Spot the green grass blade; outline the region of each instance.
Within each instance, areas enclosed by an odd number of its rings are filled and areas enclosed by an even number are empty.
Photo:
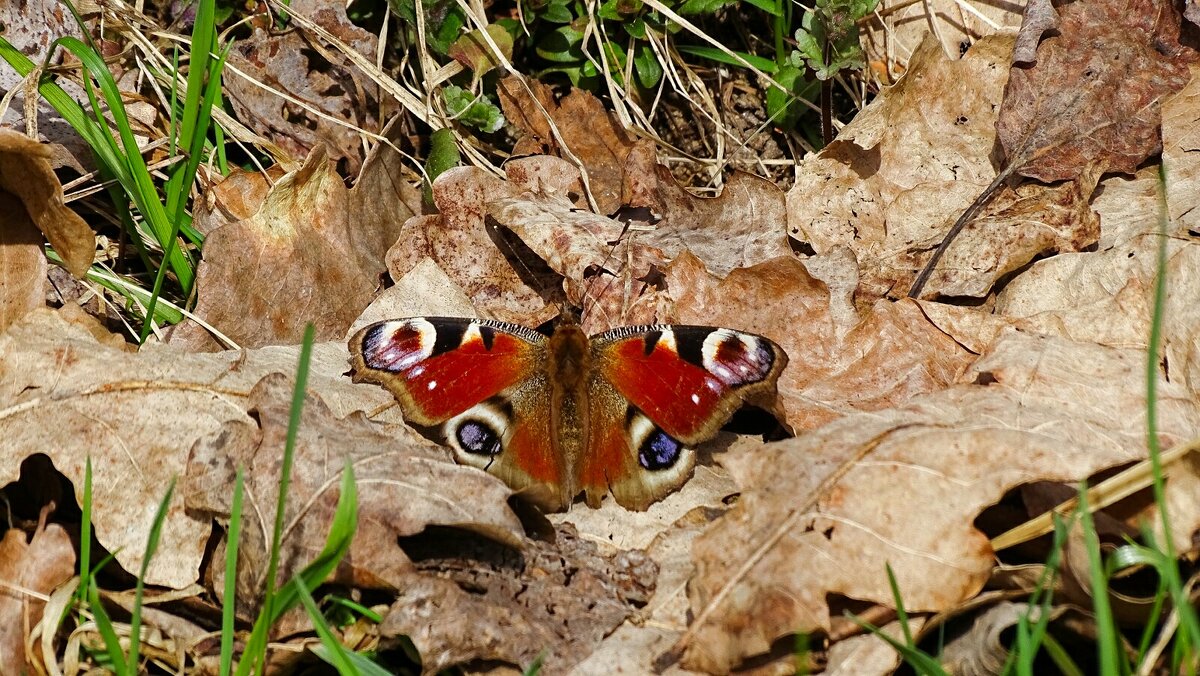
[[[231,673],[232,665],[236,609],[236,587],[237,559],[241,533],[244,486],[244,468],[239,465],[236,475],[228,530],[226,540],[225,575],[222,615],[222,625],[219,671],[220,676],[227,676]]]
[[[869,622],[852,613],[847,612],[846,617],[888,644],[901,655],[904,660],[919,674],[939,676],[949,676],[938,661],[931,656],[916,648],[897,640]]]
[[[100,55],[90,49],[82,42],[70,36],[65,36],[54,41],[78,58],[90,75],[97,80],[121,142],[119,165],[123,167],[128,182],[121,182],[154,233],[160,247],[166,252],[172,227],[136,140],[117,85]],[[167,262],[186,294],[190,290],[194,276],[191,261],[177,248],[173,253],[165,255]],[[99,117],[99,107],[93,102],[93,109]]]
[[[128,662],[131,668],[137,669],[140,646],[141,613],[144,590],[144,582],[151,559],[157,550],[161,535],[162,529],[173,494],[176,482],[172,477],[166,492],[159,505],[148,537],[146,549],[142,559],[140,570],[136,583],[134,604],[131,614],[131,644]]]
[[[697,56],[721,63],[744,68],[744,64],[725,53],[715,48],[696,45],[679,45],[675,48],[681,53]],[[742,52],[735,52],[749,64],[767,74],[774,74],[778,69],[778,64],[774,61],[755,55]]]
[[[1088,555],[1088,567],[1097,637],[1098,661],[1101,675],[1114,676],[1123,673],[1121,665],[1121,648],[1108,593],[1108,579],[1100,549],[1098,536],[1087,503],[1087,484],[1081,484],[1079,490],[1079,512],[1084,541]]]
[[[77,591],[81,604],[88,596],[91,586],[90,568],[91,550],[91,534],[92,490],[93,474],[90,453],[85,459],[85,471],[81,512],[79,565],[80,575],[79,589]]]
[[[275,520],[273,527],[269,561],[263,601],[260,612],[237,669],[238,676],[245,676],[252,667],[260,674],[264,667],[266,646],[269,629],[277,616],[275,612],[276,602],[275,580],[278,570],[285,515],[285,510],[295,452],[295,442],[301,419],[315,333],[312,323],[306,326],[299,357],[286,441],[283,457]]]
[[[88,591],[90,606],[95,624],[104,642],[107,655],[110,661],[110,667],[117,676],[134,676],[120,646],[120,642],[112,623],[103,607],[98,591],[93,578]]]
[[[894,572],[889,563],[885,564],[886,572],[890,588],[892,593],[897,614],[897,619],[900,623],[906,644],[915,648],[915,644],[911,630],[909,620],[898,585]]]
[[[337,596],[329,596],[327,600],[332,603],[348,609],[354,613],[376,624],[383,622],[383,617],[373,610],[348,598]]]
[[[300,602],[307,612],[324,650],[315,653],[336,669],[341,676],[359,676],[359,671],[347,655],[348,651],[334,635],[321,613],[301,577],[296,575],[292,580]]]
[[[271,622],[275,621],[298,602],[299,591],[293,581],[299,577],[306,586],[314,588],[328,578],[348,552],[356,530],[358,510],[357,490],[351,461],[347,459],[344,466],[338,502],[325,545],[320,553],[290,582],[279,590]]]
[[[1162,551],[1174,563],[1176,554],[1165,494],[1165,482],[1161,460],[1161,450],[1158,439],[1157,387],[1160,348],[1162,343],[1162,326],[1166,300],[1168,224],[1169,215],[1166,202],[1167,168],[1165,163],[1160,166],[1159,191],[1158,247],[1156,253],[1156,272],[1152,320],[1147,352],[1146,373],[1146,393],[1147,445],[1152,468],[1154,497],[1158,508],[1163,535]],[[1173,564],[1161,570],[1179,618],[1180,639],[1194,659],[1200,651],[1200,621],[1184,587],[1177,566]],[[1194,661],[1189,667],[1194,673],[1196,665]]]

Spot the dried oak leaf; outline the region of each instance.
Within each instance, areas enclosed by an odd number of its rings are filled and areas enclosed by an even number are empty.
[[[425,259],[430,259],[464,290],[481,316],[536,326],[556,313],[530,284],[539,284],[537,280],[525,280],[530,268],[518,260],[515,268],[508,256],[520,254],[501,229],[485,222],[489,203],[520,194],[519,187],[471,166],[446,171],[434,181],[432,192],[439,214],[409,218],[405,223],[395,244],[386,254],[387,267],[392,279],[399,280]]]
[[[913,399],[905,408],[848,416],[801,437],[730,457],[725,462],[745,489],[741,501],[698,540],[693,549],[698,571],[689,588],[695,620],[685,642],[685,666],[724,673],[748,657],[767,652],[775,640],[789,633],[829,629],[829,599],[842,597],[887,605],[894,603],[884,564],[891,565],[908,611],[942,611],[976,594],[990,575],[994,555],[985,536],[973,526],[973,518],[1015,486],[1035,481],[1077,482],[1101,470],[1145,457],[1144,353],[1137,349],[1119,349],[1010,331],[1003,334],[961,380],[969,383]],[[1200,417],[1195,398],[1177,382],[1159,378],[1159,441],[1165,448],[1192,438]],[[1189,495],[1190,506],[1172,524],[1177,541],[1188,541],[1200,523],[1200,509]]]
[[[486,204],[488,215],[514,233],[555,272],[564,277],[567,301],[586,309],[582,328],[591,333],[621,325],[655,323],[660,307],[660,296],[645,292],[646,282],[657,269],[665,265],[667,259],[663,252],[646,241],[642,232],[627,233],[625,225],[615,220],[576,208],[569,202],[557,196],[543,197],[526,193],[513,197],[494,200]]]
[[[1036,52],[1038,44],[1046,32],[1058,28],[1060,21],[1058,14],[1050,0],[1031,0],[1025,7],[1022,19],[1022,23],[1017,36],[1013,52],[1013,65],[1022,65],[1036,62],[1037,58]]]
[[[613,632],[583,661],[572,668],[572,674],[580,676],[651,673],[655,658],[676,641],[687,626],[688,603],[685,591],[687,583],[694,573],[691,551],[694,540],[727,509],[726,505],[697,507],[664,524],[655,537],[644,545],[646,553],[658,566],[659,571],[654,594],[636,618],[629,619]],[[666,676],[679,676],[692,673],[674,665],[662,672]]]
[[[1090,164],[1097,163],[1103,172],[1132,172],[1148,157],[1161,151],[1160,122],[1162,101],[1189,82],[1189,62],[1195,60],[1195,52],[1179,44],[1180,21],[1171,3],[1164,0],[1102,0],[1062,5],[1058,30],[1039,44],[1035,64],[1011,68],[996,126],[1008,166],[1019,174],[1045,182],[1074,179]]]
[[[563,674],[590,654],[606,635],[645,605],[654,588],[657,566],[641,552],[628,550],[603,555],[595,542],[579,537],[569,525],[558,527],[554,543],[531,541],[520,552],[435,529],[403,544],[424,575],[403,587],[380,627],[383,637],[408,636],[420,652],[427,674],[467,663],[498,661],[526,668],[541,654],[545,659],[541,674]]]
[[[327,145],[335,162],[345,162],[346,173],[355,174],[361,166],[362,146],[358,129],[379,130],[396,105],[392,98],[384,95],[379,86],[345,55],[299,28],[273,35],[256,27],[250,38],[238,42],[228,57],[229,72],[223,82],[228,99],[240,120],[257,133],[271,140],[296,157],[306,156],[320,144]],[[374,61],[377,39],[374,35],[350,22],[343,7],[315,0],[299,0],[289,5],[289,11],[305,16],[365,57]]]
[[[667,287],[673,300],[672,322],[720,325],[759,333],[775,340],[789,354],[789,365],[779,380],[779,391],[788,422],[797,430],[813,429],[851,412],[881,409],[902,404],[918,394],[940,390],[955,380],[975,357],[926,318],[917,305],[906,301],[895,303],[880,301],[861,317],[848,304],[853,285],[832,288],[809,272],[801,262],[789,256],[734,271],[722,280],[710,274],[696,258],[685,253],[665,269]],[[852,268],[854,260],[847,258],[832,265]],[[847,280],[854,278],[851,270],[842,273]],[[826,270],[823,277],[835,274]]]
[[[289,173],[271,189],[260,208],[250,218],[218,228],[206,240],[204,256],[197,273],[198,302],[194,313],[244,348],[300,343],[307,323],[315,325],[317,341],[339,339],[371,299],[378,284],[378,262],[365,254],[356,234],[364,229],[352,210],[347,188],[326,159],[323,147],[317,147],[299,170]],[[190,321],[177,327],[169,341],[194,350],[214,350],[219,346],[203,327]]]
[[[235,352],[190,354],[168,345],[133,353],[100,342],[83,326],[65,320],[62,313],[43,309],[32,312],[0,336],[0,437],[0,484],[16,481],[22,461],[34,454],[44,453],[74,485],[76,501],[82,499],[85,461],[90,455],[94,472],[93,520],[96,537],[126,571],[138,572],[154,513],[172,477],[182,474],[188,450],[197,439],[215,431],[229,419],[249,422],[242,401],[262,375],[275,371],[295,372],[297,346]],[[181,588],[195,581],[212,522],[187,514],[178,492],[168,508],[159,549],[148,569],[145,583]],[[309,382],[340,416],[355,410],[372,410],[391,401],[390,395],[353,385],[344,376],[348,355],[343,341],[315,347]]]
[[[638,144],[630,156],[627,166],[623,203],[634,208],[648,208],[657,218],[653,230],[638,234],[644,242],[662,250],[671,259],[686,250],[701,259],[713,274],[725,275],[735,268],[748,267],[791,252],[786,235],[787,210],[785,193],[772,182],[744,172],[735,172],[726,180],[720,193],[708,199],[694,195],[678,183],[668,168],[656,162],[653,144]],[[646,170],[634,171],[633,167],[641,165]]]
[[[1194,79],[1178,93],[1163,102],[1163,162],[1168,170],[1161,177],[1158,167],[1147,167],[1131,178],[1116,175],[1103,180],[1091,204],[1101,221],[1101,234],[1097,252],[1060,255],[1038,261],[1010,281],[997,295],[994,313],[1025,329],[1118,347],[1145,346],[1148,337],[1153,284],[1156,276],[1163,187],[1167,211],[1168,286],[1171,290],[1164,319],[1170,335],[1166,349],[1174,373],[1200,372],[1194,362],[1200,359],[1200,347],[1190,347],[1196,339],[1192,327],[1200,325],[1200,317],[1194,317],[1187,298],[1200,290],[1191,272],[1196,263],[1195,233],[1200,231],[1200,148],[1200,116],[1196,111],[1200,80]],[[1193,73],[1200,72],[1200,66],[1192,66]]]
[[[83,277],[93,260],[95,251],[95,237],[91,229],[81,217],[65,205],[63,190],[49,162],[50,150],[46,145],[11,130],[0,129],[0,190],[18,198],[32,222],[43,234],[63,260],[64,267],[77,277]]]
[[[543,154],[557,155],[569,159],[573,154],[587,171],[591,190],[601,214],[612,214],[621,206],[622,188],[626,159],[635,146],[637,140],[622,127],[616,116],[606,110],[602,102],[589,92],[575,89],[556,102],[552,90],[546,85],[514,73],[497,84],[497,92],[505,117],[523,133],[512,152],[513,156]],[[559,138],[567,147],[567,153],[559,146]],[[557,128],[559,136],[555,137],[552,128]]]
[[[375,425],[359,412],[343,418],[336,417],[318,396],[307,396],[299,429],[287,502],[277,586],[287,581],[322,550],[335,509],[345,460],[352,461],[359,495],[359,521],[350,552],[332,578],[354,587],[404,589],[413,582],[414,566],[396,544],[397,537],[412,536],[433,525],[466,529],[515,547],[524,539],[521,524],[505,500],[512,492],[490,474],[455,464],[444,450],[404,427]],[[227,522],[231,507],[231,489],[238,466],[244,467],[247,504],[237,572],[237,600],[241,613],[253,617],[262,594],[270,556],[269,535],[277,501],[293,388],[292,380],[280,374],[266,375],[249,394],[250,419],[234,419],[196,441],[189,455],[182,490],[189,511]]]
[[[48,264],[44,252],[43,235],[30,219],[22,204],[11,194],[0,192],[0,332],[30,311],[45,305]]]
[[[948,218],[951,222],[997,174],[988,159],[995,141],[995,119],[1013,43],[1011,35],[982,38],[959,61],[948,60],[931,37],[911,56],[908,74],[861,112],[824,151],[801,162],[795,184],[786,197],[789,236],[821,255],[841,246],[852,248],[864,272],[859,296],[865,304],[908,283],[931,252],[930,240],[944,233]],[[999,275],[997,269],[981,272],[984,285]]]
[[[1002,186],[977,217],[971,220],[952,242],[930,276],[923,295],[984,298],[999,279],[1038,257],[1052,252],[1058,254],[1082,251],[1095,244],[1100,236],[1100,217],[1088,205],[1099,175],[1096,167],[1091,167],[1075,180],[1049,186],[1034,184]],[[862,263],[870,270],[863,272],[883,285],[890,282],[890,290],[907,288],[913,280],[913,271],[924,265],[930,250],[936,247],[951,224],[944,221],[935,234],[900,256],[879,256]],[[908,221],[913,212],[907,200],[920,201],[929,195],[927,190],[914,190],[900,195],[888,210],[889,237],[900,229],[890,227],[895,223]],[[973,191],[977,187],[966,184],[952,184],[947,191],[959,187]],[[927,185],[922,187],[935,191],[937,186]]]
[[[39,599],[71,579],[75,571],[75,552],[69,534],[58,524],[45,525],[44,520],[39,522],[31,541],[26,541],[26,534],[18,528],[8,528],[0,542],[0,579],[5,583],[0,589],[0,614],[5,620],[0,626],[0,673],[15,675],[41,672],[28,663],[25,649],[27,632],[41,622],[46,603]]]

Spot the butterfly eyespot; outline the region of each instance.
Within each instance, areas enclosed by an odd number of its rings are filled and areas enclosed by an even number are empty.
[[[643,468],[654,471],[669,469],[677,463],[683,452],[683,444],[660,430],[656,430],[645,438],[638,450],[638,457],[639,463]]]
[[[467,420],[458,426],[455,432],[459,447],[465,452],[479,455],[492,456],[498,454],[501,450],[501,441],[495,430],[485,423],[477,420]]]

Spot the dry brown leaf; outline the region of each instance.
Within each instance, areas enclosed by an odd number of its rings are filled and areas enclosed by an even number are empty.
[[[265,173],[256,171],[250,172],[235,167],[228,175],[205,191],[204,199],[197,201],[193,221],[195,228],[206,236],[222,226],[235,223],[251,218],[259,209],[273,185],[287,174],[282,164],[275,164],[268,168]]]
[[[541,674],[561,674],[590,654],[605,636],[644,605],[654,589],[657,566],[639,551],[602,555],[595,544],[579,538],[568,525],[559,529],[554,543],[532,541],[520,553],[434,531],[407,543],[406,548],[426,575],[403,588],[380,627],[383,636],[408,636],[421,652],[423,669],[430,673],[466,663],[499,661],[526,668],[541,654],[546,658]]]
[[[1102,182],[1091,205],[1102,219],[1098,252],[1060,255],[1036,262],[1009,282],[997,295],[994,311],[1026,329],[1119,347],[1145,346],[1149,333],[1151,290],[1157,268],[1156,257],[1163,200],[1161,194],[1165,186],[1167,211],[1168,283],[1172,298],[1188,298],[1198,288],[1190,273],[1195,262],[1193,233],[1200,230],[1200,216],[1196,195],[1200,193],[1200,148],[1195,140],[1200,132],[1200,119],[1195,110],[1200,81],[1193,79],[1183,90],[1163,102],[1164,175],[1155,167],[1147,167],[1132,178],[1110,177]],[[1193,328],[1200,319],[1192,315],[1190,303],[1171,300],[1164,316],[1169,336],[1165,347],[1172,367],[1190,372],[1198,350],[1188,346],[1195,340]]]
[[[574,208],[570,202],[552,196],[548,198],[524,194],[512,198],[498,199],[487,204],[488,215],[513,232],[554,271],[565,277],[566,299],[585,310],[582,327],[591,334],[621,325],[654,323],[658,316],[660,296],[644,293],[646,282],[667,260],[663,252],[645,241],[644,233],[625,233],[625,225],[615,220]]]
[[[33,224],[45,234],[46,238],[63,260],[63,266],[77,277],[83,277],[93,260],[95,251],[95,237],[91,229],[79,215],[65,206],[63,190],[49,163],[50,151],[48,147],[19,133],[10,130],[0,129],[0,189],[19,199]]]
[[[945,55],[955,57],[962,54],[981,38],[999,33],[1013,32],[1022,24],[1024,4],[1002,4],[978,2],[964,3],[951,0],[929,0],[925,2],[909,4],[897,3],[883,8],[859,24],[863,28],[861,39],[869,67],[881,85],[890,85],[907,70],[911,56],[932,31]]]
[[[295,373],[297,346],[212,354],[188,354],[168,345],[133,353],[99,343],[84,327],[65,321],[59,313],[38,309],[0,335],[0,469],[0,483],[15,481],[23,459],[43,452],[74,485],[77,500],[81,500],[86,457],[91,456],[94,472],[93,518],[96,537],[126,571],[138,571],[153,516],[172,476],[182,475],[188,450],[197,439],[216,430],[227,420],[247,421],[243,398],[263,375],[272,372]],[[159,550],[150,564],[145,583],[181,588],[195,580],[212,522],[187,514],[178,492],[168,510]],[[315,347],[309,383],[339,416],[358,410],[373,410],[392,400],[386,392],[355,386],[344,376],[348,355],[341,340]],[[398,413],[389,411],[385,419],[397,420]]]
[[[697,197],[680,185],[667,167],[656,163],[653,144],[639,144],[630,157],[625,178],[624,204],[634,208],[648,208],[657,219],[651,231],[637,234],[641,241],[662,250],[671,259],[686,250],[699,258],[715,274],[723,276],[735,268],[748,267],[791,252],[786,235],[787,215],[784,192],[774,183],[748,173],[735,172],[725,182],[720,194],[711,198]],[[639,163],[647,167],[646,171],[636,171],[632,168]]]
[[[829,629],[828,599],[842,597],[888,605],[893,601],[884,566],[890,563],[909,612],[944,610],[977,593],[991,571],[993,556],[986,537],[972,526],[972,519],[1013,487],[1033,480],[1076,482],[1098,471],[1145,456],[1144,356],[1137,350],[1123,350],[1007,331],[972,367],[964,385],[914,399],[905,409],[846,417],[805,436],[732,457],[726,462],[745,491],[739,504],[696,542],[694,553],[699,571],[689,588],[695,620],[686,643],[686,666],[722,673],[750,656],[766,652],[777,638],[793,632]],[[1200,422],[1196,401],[1180,384],[1159,379],[1159,439],[1165,448],[1191,437]],[[1187,540],[1200,523],[1195,510],[1173,521],[1177,541]]]
[[[58,524],[45,525],[44,520],[38,524],[31,541],[27,541],[25,532],[18,528],[8,528],[0,542],[0,607],[0,616],[6,620],[0,623],[0,673],[17,675],[36,672],[27,660],[25,645],[28,632],[42,620],[45,602],[36,596],[47,595],[56,588],[70,580],[75,571],[75,552],[69,534]]]
[[[1096,243],[1100,235],[1100,218],[1088,205],[1099,175],[1094,166],[1076,180],[1050,186],[1030,184],[1001,188],[978,215],[969,222],[952,242],[930,276],[926,285],[927,293],[950,297],[986,297],[996,281],[1040,256],[1050,253],[1062,254],[1085,250]],[[912,255],[889,260],[886,256],[864,262],[879,270],[871,277],[892,282],[889,291],[903,291],[913,280],[912,271],[927,262],[929,250],[937,246],[950,224],[945,222],[937,233]],[[922,199],[916,191],[910,191],[896,200],[893,207],[909,199]],[[912,213],[900,208],[902,220]],[[889,217],[889,235],[893,221]],[[974,188],[964,183],[963,188]]]
[[[446,171],[433,183],[433,195],[439,214],[411,218],[405,223],[395,244],[387,253],[387,266],[392,278],[398,281],[428,257],[449,275],[468,295],[481,316],[535,326],[550,318],[555,312],[523,278],[525,271],[516,269],[505,254],[513,255],[511,247],[498,228],[485,224],[488,203],[519,194],[519,188],[475,168],[465,167]]]
[[[423,212],[421,191],[406,179],[403,169],[405,159],[395,147],[405,139],[407,117],[399,114],[389,122],[382,134],[388,142],[379,142],[368,154],[356,183],[349,193],[349,211],[353,216],[355,227],[351,229],[351,237],[360,259],[371,263],[372,269],[381,272],[386,268],[385,255],[396,242],[407,220]]]
[[[1006,156],[1007,169],[1046,182],[1075,179],[1088,165],[1097,164],[1102,174],[1110,171],[1132,173],[1146,158],[1161,151],[1160,124],[1162,100],[1183,87],[1190,79],[1188,63],[1196,58],[1193,51],[1179,44],[1180,21],[1171,3],[1160,0],[1123,0],[1063,4],[1058,29],[1038,45],[1036,62],[1028,66],[1014,66],[1010,72],[1003,103],[996,124],[998,140]]]
[[[1030,0],[1025,8],[1020,29],[1017,36],[1013,54],[1013,64],[1019,66],[1034,63],[1037,59],[1037,47],[1045,32],[1056,29],[1059,25],[1060,19],[1050,0]]]
[[[228,58],[228,74],[223,78],[224,90],[239,119],[257,133],[273,141],[296,157],[308,156],[321,143],[329,147],[331,156],[350,175],[357,173],[362,164],[362,145],[357,128],[377,132],[397,105],[393,98],[383,95],[378,85],[343,54],[298,28],[272,35],[257,27],[251,37],[237,42]],[[374,60],[377,49],[377,37],[350,22],[343,7],[314,0],[298,0],[289,5],[289,10],[305,16],[367,58]],[[316,115],[305,106],[325,115]]]
[[[40,138],[48,140],[49,160],[53,167],[71,167],[81,174],[94,167],[92,150],[77,131],[46,101],[39,96],[36,89],[26,89],[24,79],[13,67],[0,67],[0,94],[7,94],[15,89],[13,97],[0,117],[0,127],[25,130],[29,122],[23,113],[31,102],[37,119],[32,121]],[[39,65],[46,61],[51,66],[58,66],[71,59],[66,49],[57,49],[55,53],[47,54],[57,37],[70,36],[82,39],[81,28],[69,11],[56,0],[31,0],[23,2],[0,2],[0,25],[4,25],[4,38],[17,50]],[[88,97],[83,88],[66,78],[60,78],[57,83],[82,106],[89,106]],[[26,100],[30,94],[37,102]]]
[[[426,258],[391,286],[378,295],[348,330],[345,337],[347,341],[360,329],[374,322],[397,318],[430,316],[475,317],[476,312],[465,292],[431,259]]]
[[[1012,36],[992,36],[979,41],[958,61],[946,59],[933,39],[926,40],[911,58],[907,75],[865,108],[824,151],[800,163],[797,179],[787,198],[789,236],[821,255],[841,246],[851,247],[863,268],[863,282],[858,297],[867,303],[894,290],[902,278],[910,280],[931,249],[930,240],[939,239],[948,221],[952,221],[997,174],[988,159],[995,140],[994,123],[1013,43]],[[985,286],[999,276],[997,270],[981,271]]]
[[[30,311],[45,305],[48,263],[43,251],[43,235],[29,218],[23,206],[18,199],[8,193],[0,192],[0,240],[0,333],[15,321]]]
[[[587,171],[591,190],[601,214],[612,214],[621,206],[622,188],[626,159],[636,143],[636,138],[621,126],[615,115],[605,110],[603,103],[589,92],[575,89],[557,102],[548,86],[518,74],[512,74],[500,81],[497,86],[497,94],[506,119],[524,133],[512,151],[513,155],[551,154],[571,158],[558,147],[560,138]],[[553,123],[559,134],[557,140],[551,129]]]
[[[450,526],[473,531],[514,547],[524,539],[521,524],[505,502],[511,491],[501,482],[485,472],[454,464],[445,451],[406,428],[375,425],[360,414],[337,418],[318,396],[308,395],[297,437],[276,588],[284,583],[322,551],[336,506],[345,459],[352,462],[359,495],[359,522],[349,553],[333,578],[354,587],[402,589],[412,583],[413,565],[395,543],[398,537],[413,536],[431,526]],[[228,522],[232,497],[231,490],[238,466],[245,467],[246,503],[243,536],[238,552],[238,605],[244,616],[253,617],[261,600],[271,547],[269,536],[277,502],[293,387],[291,379],[280,374],[270,374],[253,387],[249,396],[250,419],[232,419],[199,440],[190,452],[182,490],[189,512]]]
[[[675,303],[670,319],[678,323],[713,324],[760,333],[778,342],[789,355],[789,366],[779,380],[779,391],[789,424],[797,430],[813,429],[856,410],[875,410],[903,404],[916,395],[941,389],[954,382],[974,356],[930,322],[914,303],[880,301],[863,316],[836,310],[840,301],[825,283],[812,276],[801,262],[791,257],[779,258],[750,268],[736,269],[723,280],[710,275],[696,258],[684,253],[665,269],[668,290]],[[853,266],[852,259],[841,264]]]
[[[694,571],[691,555],[692,545],[698,535],[726,510],[725,505],[700,507],[688,511],[664,526],[653,540],[644,545],[647,555],[660,567],[655,592],[638,617],[623,624],[604,640],[587,659],[573,668],[572,673],[581,676],[604,676],[615,673],[626,674],[650,673],[659,654],[668,649],[686,628],[688,608],[685,588]],[[673,665],[660,673],[670,676],[681,676],[694,673]]]
[[[371,300],[382,270],[375,267],[379,263],[366,255],[355,233],[364,229],[353,212],[347,189],[326,158],[320,147],[309,156],[302,168],[285,176],[271,189],[261,207],[248,219],[219,228],[206,239],[204,260],[198,268],[196,314],[244,348],[300,343],[307,323],[315,325],[317,341],[339,339]],[[190,321],[177,327],[169,341],[194,350],[215,350],[219,346],[203,327]]]

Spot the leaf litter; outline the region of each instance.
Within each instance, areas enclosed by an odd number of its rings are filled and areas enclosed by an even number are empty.
[[[714,198],[692,195],[655,161],[652,144],[629,137],[597,100],[579,90],[559,99],[537,82],[508,81],[500,100],[522,139],[502,178],[481,168],[454,168],[432,184],[436,211],[425,212],[394,151],[369,155],[352,191],[330,167],[328,157],[351,157],[350,145],[301,144],[309,159],[288,174],[228,178],[202,195],[208,238],[198,284],[198,315],[244,348],[220,352],[198,323],[179,328],[169,343],[132,352],[112,344],[102,328],[69,311],[30,310],[0,335],[0,449],[12,485],[41,485],[56,471],[70,483],[58,501],[80,500],[85,457],[93,458],[95,538],[125,572],[138,570],[153,510],[173,475],[182,479],[145,582],[184,591],[199,581],[219,603],[222,558],[233,472],[244,465],[252,514],[239,554],[237,611],[251,619],[266,575],[266,525],[273,514],[299,334],[313,320],[324,343],[318,344],[298,444],[280,582],[320,550],[336,499],[342,457],[354,461],[361,495],[358,539],[328,584],[383,600],[383,624],[362,629],[382,650],[413,642],[427,671],[490,662],[524,667],[544,655],[546,673],[764,670],[793,668],[792,635],[808,632],[814,666],[835,673],[884,673],[897,662],[887,645],[854,629],[840,613],[873,611],[898,636],[884,564],[891,565],[916,629],[932,613],[954,613],[1013,575],[991,544],[992,522],[1016,499],[1030,515],[1068,494],[1079,483],[1145,458],[1145,365],[1161,203],[1166,206],[1169,299],[1158,382],[1159,442],[1166,449],[1189,441],[1200,421],[1196,251],[1197,101],[1191,51],[1178,45],[1178,19],[1166,4],[1143,0],[1129,8],[1099,3],[1059,6],[1057,30],[1048,3],[1034,3],[1021,34],[983,37],[955,61],[932,39],[917,47],[900,82],[882,92],[827,148],[799,163],[795,187],[786,193],[760,179],[733,174]],[[563,299],[584,307],[592,331],[631,321],[712,324],[759,332],[782,344],[792,361],[780,382],[780,406],[796,437],[766,444],[752,437],[718,438],[685,488],[643,513],[581,508],[545,520],[489,475],[453,464],[446,452],[405,426],[381,389],[349,384],[344,338],[369,319],[414,314],[475,315],[540,326]],[[45,594],[62,584],[74,566],[58,526],[40,519],[25,547],[0,542],[0,565],[26,566],[33,556],[53,557],[42,579],[20,584]],[[998,147],[1008,168],[1037,181],[1007,183],[947,250],[921,300],[900,300],[951,224],[1000,173]],[[1195,462],[1172,464],[1166,493],[1176,542],[1191,542],[1200,525]],[[972,639],[954,646],[960,664],[983,664],[1010,612],[987,602]],[[1097,133],[1085,138],[1062,131],[1070,106],[1054,93],[1087,90]],[[1100,516],[1106,534],[1128,533],[1154,506],[1138,499]],[[307,632],[307,619],[293,612],[276,632]],[[1099,51],[1079,44],[1096,30],[1115,46]],[[1134,28],[1119,36],[1113,11],[1134,16]],[[1089,89],[1068,80],[1092,63]],[[212,642],[196,650],[195,661],[212,660]],[[6,591],[0,602],[36,606]],[[16,639],[0,638],[5,661]]]

